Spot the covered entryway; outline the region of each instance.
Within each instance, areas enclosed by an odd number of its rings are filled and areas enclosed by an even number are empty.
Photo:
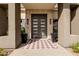
[[[54,31],[57,25],[57,23],[54,24],[55,21],[58,20],[58,13],[57,15],[58,9],[54,7],[56,4],[48,3],[44,3],[46,4],[42,3],[41,4],[39,3],[40,4],[31,3],[27,4],[29,3],[24,3],[21,5],[23,5],[25,9],[25,10],[26,17],[25,15],[26,24],[25,22],[26,27],[25,25],[26,32],[28,35],[28,39],[26,44],[25,45],[24,49],[33,49],[31,48],[36,49],[53,49],[53,48],[58,46],[54,46],[56,45],[52,42],[54,42],[53,39],[55,36],[54,36],[50,35],[57,32]],[[56,41],[56,37],[54,40]],[[52,38],[50,37],[52,36]]]
[[[53,56],[51,55],[56,56],[60,56],[60,55],[64,56],[73,55],[70,53],[62,47],[57,43],[55,43],[57,44],[52,43],[50,36],[51,33],[53,33],[53,19],[57,18],[54,16],[57,16],[53,13],[55,12],[53,8],[52,9],[48,9],[52,7],[53,7],[53,5],[49,4],[24,4],[26,8],[26,15],[27,25],[26,23],[27,27],[26,25],[27,32],[31,39],[30,42],[29,40],[27,44],[24,45],[26,46],[23,46],[20,48],[14,51],[12,51],[14,52],[10,54],[10,56],[17,55],[15,56],[19,55],[17,56],[23,55],[27,55],[25,56],[29,55],[33,56],[32,55],[46,56],[50,55]],[[42,21],[44,21],[45,29],[44,27],[45,32],[44,32],[46,36],[46,32],[47,32],[47,38],[44,40],[39,40],[35,39],[37,40],[32,40],[33,37],[34,38],[42,38],[42,32],[40,31],[44,28],[41,28],[42,24],[41,26]],[[44,19],[43,20],[44,15],[47,14]],[[47,30],[46,31],[46,26],[47,26]],[[47,19],[47,23],[46,25],[46,21]],[[37,33],[37,34],[34,33],[38,32]],[[51,5],[51,7],[49,6]],[[57,13],[57,10],[56,11]],[[43,17],[42,16],[43,14]],[[36,31],[33,31],[34,30]],[[56,48],[55,46],[56,45]]]
[[[32,14],[31,16],[32,20],[31,23],[31,27],[32,35],[31,33],[32,39],[35,38],[46,38],[47,34],[47,14]]]
[[[40,4],[34,3],[24,3],[22,4],[26,10],[25,14],[26,12],[26,19],[25,17],[26,21],[26,25],[25,28],[28,35],[28,39],[33,39],[42,38],[51,39],[51,35],[53,32],[53,25],[54,27],[53,23],[53,19],[57,18],[57,15],[55,15],[55,12],[57,12],[57,8],[56,10],[54,6],[56,4],[48,3],[43,4],[45,3],[38,3]]]

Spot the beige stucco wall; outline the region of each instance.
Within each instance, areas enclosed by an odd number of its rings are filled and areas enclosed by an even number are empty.
[[[59,4],[59,15],[58,28],[58,42],[61,46],[66,47],[68,47],[70,44],[70,5],[68,4]]]
[[[73,16],[74,15],[73,19],[70,20],[72,20],[71,23],[71,30],[70,39],[72,40],[69,41],[71,46],[74,42],[75,43],[79,42],[79,5],[78,8],[73,11],[72,12]]]
[[[70,46],[72,46],[72,44],[79,42],[79,35],[70,35],[70,39],[69,43],[70,41]]]
[[[68,4],[60,4],[59,9],[59,13],[58,11],[59,15],[58,28],[58,42],[61,46],[65,47],[69,47],[74,43],[75,43],[79,42],[79,35],[77,34],[79,34],[78,30],[79,32],[78,28],[79,29],[78,27],[79,23],[79,14],[78,16],[79,12],[79,8],[77,8],[76,12],[75,10],[76,14],[75,12],[75,17],[73,19],[71,23],[71,35],[70,32],[70,5]],[[61,7],[61,8],[60,9],[60,7]]]
[[[71,34],[75,35],[79,35],[79,6],[76,10],[72,11],[73,16],[74,15],[72,20],[71,21]]]
[[[1,36],[0,39],[0,48],[15,48],[15,8],[14,4],[8,4],[8,36]]]
[[[20,24],[19,20],[20,20],[19,7],[20,7],[19,4],[14,5],[16,4],[14,3],[10,3],[12,4],[8,4],[8,36],[0,36],[0,48],[16,48],[21,42],[20,31],[20,27],[19,24],[20,26],[19,22]]]
[[[28,34],[29,38],[31,38],[31,14],[47,14],[47,33],[49,39],[50,37],[50,33],[54,32],[53,31],[52,28],[53,30],[53,11],[51,10],[38,10],[40,9],[36,10],[32,9],[34,10],[26,10],[26,20],[29,19],[29,25],[26,24],[26,30]],[[50,19],[52,19],[51,23],[52,21],[52,24],[49,23],[50,21]]]

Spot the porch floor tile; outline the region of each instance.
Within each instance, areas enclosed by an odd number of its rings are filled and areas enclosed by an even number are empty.
[[[66,50],[66,49],[62,47],[57,43],[52,43],[52,41],[50,40],[31,40],[29,41],[28,42],[28,43],[22,47],[14,50],[9,56],[72,56],[72,54]]]
[[[48,49],[57,48],[57,43],[55,43],[53,44],[51,40],[30,40],[26,45],[24,48],[25,49]]]

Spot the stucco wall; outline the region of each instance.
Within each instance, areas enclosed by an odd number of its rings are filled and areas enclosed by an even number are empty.
[[[73,43],[75,43],[79,42],[79,35],[70,35],[70,39],[72,39],[68,42],[70,42],[70,46],[72,46]]]
[[[20,22],[21,17],[20,12],[21,12],[20,9],[20,4],[18,3],[16,4],[15,5],[15,29],[16,27],[15,32],[16,30],[15,34],[16,38],[15,36],[16,43],[16,47],[20,45],[18,44],[21,44],[21,33],[20,29],[21,31]]]
[[[76,8],[72,11],[71,15],[73,16],[71,20],[71,34],[75,35],[79,35],[79,6],[76,10]]]
[[[53,11],[52,10],[35,10],[33,9],[33,10],[26,10],[26,20],[29,19],[29,25],[26,24],[26,30],[30,39],[31,38],[31,14],[47,14],[47,34],[49,39],[50,38],[50,33],[52,33],[53,31],[52,29],[53,29]],[[51,18],[52,19],[51,23],[52,22],[52,24],[49,23]],[[26,22],[27,22],[27,21]]]
[[[13,41],[9,40],[8,26],[8,22],[7,15],[8,15],[6,11],[7,11],[7,10],[0,8],[0,35],[3,35],[1,36],[0,37],[0,48],[11,48],[10,42],[11,44],[12,42]],[[7,37],[6,35],[4,36],[3,36],[5,33],[8,33]]]
[[[14,4],[8,4],[8,36],[0,36],[0,48],[15,48],[15,8]]]
[[[0,48],[15,48],[21,43],[20,30],[20,13],[18,12],[20,12],[19,8],[20,8],[19,4],[11,3],[9,3],[8,6],[8,36],[0,36]]]
[[[66,47],[68,47],[70,42],[70,5],[68,4],[59,4],[58,8],[59,6],[59,13],[58,11],[59,15],[58,26],[58,42],[61,46]]]
[[[71,46],[74,42],[75,43],[79,42],[79,6],[73,10],[71,14],[71,18],[72,16],[71,21],[71,28],[70,41],[69,40],[70,44]]]
[[[79,32],[78,33],[79,29],[78,27],[79,25],[79,14],[78,16],[79,12],[79,8],[78,7],[75,11],[71,11],[74,13],[72,13],[74,16],[72,20],[72,22],[70,19],[70,7],[69,9],[70,5],[66,4],[59,4],[59,13],[58,11],[59,15],[58,28],[58,42],[61,46],[65,47],[69,47],[74,43],[75,43],[79,42],[79,34],[78,36]],[[71,27],[70,26],[70,20],[71,22]],[[71,29],[71,35],[70,32],[70,27]]]

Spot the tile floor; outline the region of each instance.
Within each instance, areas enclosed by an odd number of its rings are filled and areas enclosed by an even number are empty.
[[[50,49],[58,47],[57,46],[57,44],[56,43],[52,44],[54,43],[50,40],[29,40],[25,47],[23,48],[26,49]]]
[[[28,43],[25,44],[19,48],[14,50],[9,56],[71,56],[73,55],[64,48],[57,43],[52,43],[52,41],[50,40],[44,39],[46,40],[29,40]]]

